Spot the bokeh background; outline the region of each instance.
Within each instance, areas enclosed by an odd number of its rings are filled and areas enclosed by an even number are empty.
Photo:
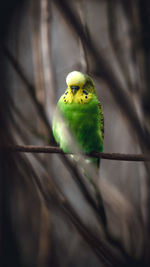
[[[21,145],[55,145],[52,134],[51,127],[53,114],[57,101],[66,88],[66,76],[70,71],[78,70],[89,74],[95,82],[99,99],[103,106],[105,125],[104,152],[134,154],[143,153],[148,154],[150,146],[149,131],[149,122],[150,110],[149,106],[150,62],[150,4],[148,0],[92,0],[61,1],[57,0],[30,0],[14,1],[1,1],[0,36],[1,41],[0,54],[1,59],[0,76],[0,145],[16,144]],[[101,266],[149,266],[150,262],[149,255],[149,221],[150,217],[149,188],[150,171],[148,162],[133,162],[101,159],[98,182],[104,202],[107,220],[107,225],[103,226],[98,215],[86,199],[79,185],[73,179],[75,172],[61,155],[55,154],[20,153],[2,150],[0,154],[1,204],[1,266],[59,266],[63,267],[76,266],[96,267]]]

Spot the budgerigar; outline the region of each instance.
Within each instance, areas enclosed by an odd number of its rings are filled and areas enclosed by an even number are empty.
[[[98,100],[95,86],[93,80],[89,76],[78,71],[73,71],[67,75],[66,81],[67,85],[67,88],[64,94],[60,98],[58,102],[57,107],[62,114],[65,119],[67,125],[70,129],[78,144],[82,152],[89,153],[93,151],[102,152],[103,150],[104,128],[104,119],[103,115],[102,106]],[[53,125],[53,134],[56,141],[64,152],[70,152],[66,138],[60,126],[56,116],[54,114]],[[92,161],[98,164],[99,160],[93,158]]]

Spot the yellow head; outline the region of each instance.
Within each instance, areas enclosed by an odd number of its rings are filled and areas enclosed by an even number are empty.
[[[74,71],[70,73],[66,76],[67,89],[65,93],[62,97],[64,103],[82,103],[80,104],[88,103],[90,100],[92,96],[92,94],[96,94],[96,90],[94,84],[92,80],[89,76],[78,71]]]
[[[67,85],[68,87],[75,86],[79,86],[81,88],[85,83],[86,79],[83,73],[82,73],[78,71],[75,71],[71,72],[67,75],[66,80]]]

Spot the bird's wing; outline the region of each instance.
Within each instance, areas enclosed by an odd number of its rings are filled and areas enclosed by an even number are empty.
[[[102,135],[103,140],[104,138],[104,116],[102,106],[100,102],[99,103],[100,117],[100,128]]]

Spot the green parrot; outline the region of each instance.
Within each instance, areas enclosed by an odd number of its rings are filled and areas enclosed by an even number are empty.
[[[103,151],[104,129],[104,118],[102,108],[102,106],[98,100],[95,86],[93,80],[89,76],[78,71],[73,71],[67,75],[66,81],[67,85],[67,88],[65,92],[60,98],[57,104],[57,107],[63,116],[67,125],[71,131],[79,146],[82,152],[89,153],[93,151],[101,152]],[[53,122],[53,134],[56,141],[64,152],[71,152],[68,146],[67,142],[66,137],[63,132],[60,124],[57,119],[57,115],[54,115]],[[97,166],[99,163],[99,158],[92,158],[90,161],[94,162]]]

